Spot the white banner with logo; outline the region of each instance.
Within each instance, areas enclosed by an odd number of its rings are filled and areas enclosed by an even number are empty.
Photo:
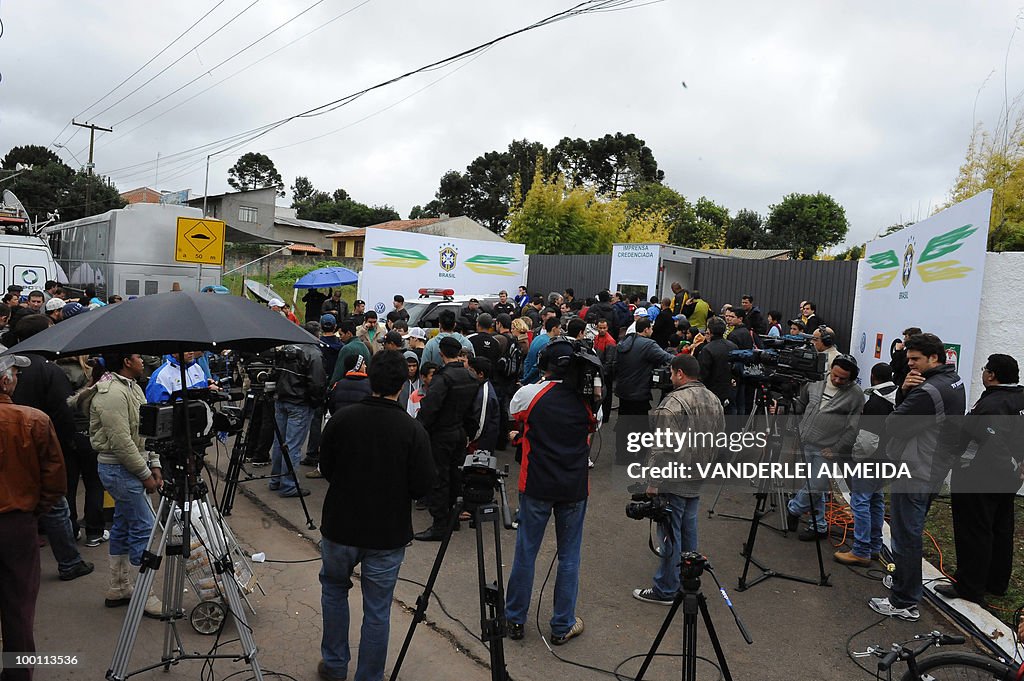
[[[647,296],[643,296],[644,301],[656,291],[658,281],[661,245],[653,243],[627,243],[613,245],[611,269],[611,279],[609,286],[611,291],[627,287],[643,286],[647,288]]]
[[[515,295],[519,286],[526,283],[526,265],[525,246],[521,244],[455,238],[372,228],[366,230],[364,249],[364,266],[360,276],[359,298],[365,301],[368,309],[374,309],[381,315],[392,309],[393,296],[401,293],[407,300],[417,298],[420,288],[453,289],[456,295],[495,295],[501,290],[507,290],[510,297]]]
[[[893,347],[907,327],[918,327],[941,338],[946,347],[947,362],[956,365],[970,396],[976,341],[992,195],[988,190],[907,228],[867,244],[864,260],[860,260],[852,352],[861,368],[861,383],[868,386],[870,368],[877,362],[890,362]]]

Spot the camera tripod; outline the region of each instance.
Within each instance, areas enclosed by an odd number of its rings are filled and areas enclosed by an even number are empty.
[[[508,681],[509,677],[505,666],[504,639],[507,634],[507,623],[505,617],[505,595],[502,566],[499,517],[506,529],[512,529],[512,522],[503,484],[499,487],[501,494],[501,503],[465,504],[461,496],[453,508],[448,527],[431,569],[425,588],[417,600],[416,610],[390,677],[390,681],[397,681],[399,672],[418,624],[425,620],[425,613],[453,533],[460,523],[460,515],[464,509],[471,512],[476,534],[476,541],[481,632],[481,640],[489,649],[491,677],[492,681]],[[484,521],[493,523],[495,581],[487,582],[483,530]]]
[[[737,612],[706,558],[695,552],[683,552],[680,557],[680,570],[681,590],[677,593],[667,614],[634,680],[642,681],[681,605],[683,610],[683,628],[682,681],[697,681],[697,613],[701,615],[713,647],[722,676],[727,681],[733,680],[719,639],[709,612],[706,598],[700,588],[700,577],[705,570],[712,576],[733,616],[738,628],[747,644],[752,644],[752,640]]]
[[[821,541],[814,541],[819,569],[819,574],[817,580],[772,570],[752,555],[756,541],[758,528],[762,525],[762,519],[771,512],[766,505],[774,481],[769,478],[762,478],[758,484],[754,509],[746,542],[742,546],[741,554],[744,559],[744,567],[738,582],[737,591],[744,591],[772,577],[821,586],[832,586],[829,582],[830,574],[825,572],[821,545]],[[766,457],[769,462],[777,462],[781,459],[784,435],[779,424],[779,413],[789,415],[793,401],[780,393],[775,416],[769,413],[768,404],[771,398],[771,394],[766,385],[761,385],[757,402],[759,412],[763,408],[768,428],[768,446],[762,457],[762,462]],[[812,487],[812,473],[797,430],[796,442],[808,471],[807,484],[809,491]],[[811,527],[817,528],[817,510],[812,496],[810,505]],[[779,510],[784,517],[788,515],[788,509],[782,498],[781,493],[776,490],[775,495],[778,500]],[[746,578],[752,563],[762,573],[751,579]],[[782,528],[788,527],[784,521]]]
[[[281,448],[282,456],[287,472],[277,476],[273,475],[256,476],[246,469],[244,462],[254,446],[259,434],[255,425],[261,422],[254,417],[258,410],[269,404],[273,408],[273,395],[264,388],[264,384],[251,381],[249,388],[246,392],[242,410],[243,427],[235,437],[225,478],[225,485],[219,510],[223,516],[230,516],[239,483],[278,478],[284,476],[290,477],[294,481],[296,488],[300,486],[296,471],[283,435],[275,417],[271,415],[275,437]],[[309,529],[317,529],[309,513],[304,497],[300,494],[298,498],[306,519],[306,524]],[[245,477],[240,477],[244,471]]]
[[[110,681],[123,681],[131,676],[161,667],[166,671],[183,660],[208,660],[219,659],[242,660],[249,664],[254,681],[262,681],[263,677],[257,658],[258,649],[243,610],[242,593],[236,578],[229,545],[233,538],[212,500],[208,487],[197,473],[198,465],[190,453],[185,461],[172,464],[170,478],[165,479],[155,523],[143,556],[140,570],[106,678]],[[177,621],[185,617],[182,601],[185,585],[185,563],[191,552],[191,526],[194,516],[198,517],[207,551],[227,604],[227,617],[234,621],[242,650],[241,654],[186,654],[176,625]],[[163,612],[160,619],[164,626],[164,646],[161,661],[130,672],[128,666],[150,590],[165,554],[167,558],[163,592]]]

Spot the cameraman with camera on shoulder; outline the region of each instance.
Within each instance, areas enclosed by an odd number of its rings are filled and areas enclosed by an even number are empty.
[[[277,426],[284,443],[275,439],[271,454],[272,464],[270,490],[277,491],[281,497],[307,496],[309,489],[298,487],[288,472],[288,468],[283,459],[282,444],[286,445],[293,469],[298,469],[303,445],[308,435],[315,407],[323,403],[326,389],[326,376],[323,366],[323,359],[318,346],[310,344],[291,344],[278,347],[275,352],[275,394],[276,398],[275,415]]]
[[[623,422],[623,417],[632,416],[648,416],[652,395],[651,387],[653,371],[670,363],[675,356],[664,350],[651,338],[653,330],[649,319],[641,318],[635,324],[636,333],[631,333],[618,343],[616,353],[616,373],[614,391],[619,398],[618,421],[616,425],[616,443],[615,464],[625,465],[631,462],[628,457],[625,438],[630,428],[632,419],[627,419]]]
[[[647,602],[670,606],[680,587],[679,561],[681,552],[695,552],[698,546],[697,521],[701,480],[670,479],[648,480],[647,495],[660,497],[667,503],[668,517],[662,524],[661,562],[654,576],[652,588],[633,589],[633,598]],[[716,434],[725,431],[724,407],[718,397],[700,381],[700,364],[691,356],[681,355],[674,358],[670,364],[673,389],[655,410],[650,419],[651,430],[666,429],[678,434],[686,432]],[[697,463],[710,464],[716,453],[712,437],[697,443],[690,441],[678,451],[673,448],[652,449],[647,465],[651,467],[661,467],[677,462],[694,469]]]
[[[579,582],[580,552],[589,488],[588,460],[590,435],[596,428],[597,422],[588,400],[569,384],[574,362],[588,362],[578,355],[574,342],[555,338],[541,352],[538,364],[544,376],[540,382],[523,386],[513,397],[510,410],[521,434],[522,459],[518,484],[519,498],[519,523],[513,561],[507,585],[506,614],[509,636],[513,640],[523,639],[533,586],[536,559],[550,518],[554,514],[557,543],[558,565],[554,589],[554,608],[551,620],[551,643],[560,645],[584,632],[584,623],[575,613]]]

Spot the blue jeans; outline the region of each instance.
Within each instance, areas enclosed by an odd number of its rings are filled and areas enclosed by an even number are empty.
[[[141,565],[142,552],[146,549],[154,524],[154,513],[149,499],[141,480],[120,464],[112,464],[98,463],[98,472],[104,487],[115,501],[113,522],[110,531],[109,554],[114,556],[128,554],[130,563],[136,566]]]
[[[681,552],[697,551],[697,524],[699,497],[683,497],[673,494],[662,494],[669,502],[671,511],[669,520],[670,534],[663,534],[661,545],[661,560],[653,581],[653,587],[657,596],[664,598],[673,598],[680,589],[679,566]]]
[[[850,477],[846,482],[851,490],[850,504],[854,519],[854,542],[852,551],[857,557],[868,558],[881,552],[882,545],[882,527],[884,520],[884,496],[880,489],[881,485],[880,481]]]
[[[83,560],[77,547],[71,521],[69,507],[66,497],[61,497],[48,512],[42,515],[40,520],[58,565],[59,573],[63,575],[67,573]]]
[[[809,481],[811,493],[806,484],[798,490],[788,504],[788,510],[791,515],[800,516],[811,511],[812,497],[815,511],[814,528],[818,533],[824,533],[828,531],[828,523],[825,517],[825,511],[827,500],[826,494],[830,486],[829,479],[826,475],[819,478],[817,474],[821,466],[825,461],[818,448],[812,445],[804,445],[803,450],[806,462],[810,465],[811,477]]]
[[[351,578],[356,565],[361,564],[361,587],[363,616],[355,681],[380,681],[384,674],[389,638],[391,604],[400,566],[404,557],[405,547],[388,550],[361,549],[336,543],[324,538],[321,545],[322,565],[319,577],[322,589],[323,634],[320,652],[330,676],[346,678],[351,655],[348,638],[350,614],[348,596],[353,585]]]
[[[507,586],[506,617],[508,622],[522,624],[526,622],[533,586],[536,558],[543,540],[548,521],[554,512],[558,562],[554,591],[554,608],[550,623],[552,633],[557,636],[565,635],[575,623],[575,608],[578,594],[580,554],[587,501],[567,502],[553,502],[537,499],[520,493],[519,524],[516,539],[515,552]]]
[[[890,496],[891,509],[890,526],[894,562],[896,566],[890,598],[890,603],[896,607],[904,608],[917,605],[922,596],[922,539],[926,517],[932,500],[935,495],[925,492],[894,492]]]
[[[293,468],[298,468],[302,452],[302,446],[309,432],[313,410],[311,405],[277,401],[275,411],[276,422],[287,447]],[[271,475],[275,476],[270,483],[272,489],[278,489],[281,495],[295,494],[296,485],[283,459],[280,441],[275,437],[271,455],[272,461]]]

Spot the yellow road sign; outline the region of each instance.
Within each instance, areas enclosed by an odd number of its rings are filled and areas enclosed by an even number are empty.
[[[205,218],[201,219],[195,219],[180,217],[177,220],[177,228],[175,248],[175,260],[179,262],[186,262],[210,265],[224,265],[225,224],[223,221]]]

